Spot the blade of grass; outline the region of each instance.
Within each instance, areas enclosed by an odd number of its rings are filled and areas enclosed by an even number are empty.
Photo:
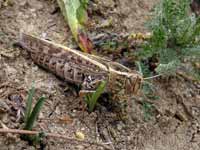
[[[31,89],[29,90],[28,95],[26,106],[26,109],[24,122],[27,123],[27,121],[29,117],[31,112],[32,104],[33,97],[35,93],[35,88],[34,84],[35,84],[33,81]]]
[[[37,118],[42,107],[45,100],[45,97],[40,97],[38,101],[32,111],[29,118],[28,119],[24,129],[28,130],[32,130],[32,128],[36,119]]]
[[[98,99],[104,91],[106,84],[106,82],[104,81],[102,81],[95,92],[91,94],[93,95],[91,97],[87,97],[89,98],[88,103],[89,108],[89,112],[92,112],[93,111]]]

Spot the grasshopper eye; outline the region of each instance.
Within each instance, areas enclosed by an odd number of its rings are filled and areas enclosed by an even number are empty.
[[[88,76],[88,80],[91,81],[92,81],[92,80],[91,76]]]

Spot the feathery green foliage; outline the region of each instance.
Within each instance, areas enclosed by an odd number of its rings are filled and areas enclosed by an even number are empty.
[[[151,117],[152,116],[151,111],[153,108],[152,104],[151,104],[147,102],[143,101],[142,106],[143,111],[144,115],[144,119],[145,121],[149,121]]]
[[[190,0],[162,0],[155,9],[153,16],[153,19],[149,22],[148,26],[150,30],[152,30],[153,35],[149,41],[145,45],[144,49],[139,53],[139,57],[144,60],[145,59],[153,57],[158,59],[158,67],[156,68],[156,72],[162,74],[168,74],[175,73],[178,67],[182,65],[183,61],[192,57],[200,58],[200,18],[196,16],[190,12]]]

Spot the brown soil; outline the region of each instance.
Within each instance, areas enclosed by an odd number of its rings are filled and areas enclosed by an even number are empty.
[[[196,150],[200,149],[200,84],[180,77],[173,77],[166,79],[158,79],[154,81],[156,92],[160,98],[156,100],[147,100],[154,108],[148,121],[145,121],[145,115],[143,107],[143,98],[138,98],[133,101],[132,111],[128,122],[116,121],[111,115],[115,115],[102,106],[94,112],[89,114],[86,110],[82,112],[81,100],[71,86],[58,79],[53,75],[36,66],[31,60],[26,58],[21,50],[13,47],[13,43],[18,39],[19,32],[22,31],[40,36],[45,34],[47,38],[72,48],[75,45],[68,26],[63,17],[59,11],[55,11],[58,7],[56,1],[50,0],[14,0],[0,0],[0,119],[1,127],[6,127],[14,129],[22,128],[21,114],[24,110],[28,90],[31,86],[32,81],[35,81],[36,91],[34,102],[42,95],[46,95],[47,99],[41,112],[37,123],[33,130],[55,133],[59,133],[74,138],[77,131],[81,131],[85,136],[85,140],[96,142],[111,142],[108,146],[112,149],[136,150],[180,150]],[[90,16],[96,24],[95,28],[98,32],[105,31],[118,33],[143,32],[145,31],[144,23],[148,18],[151,8],[160,0],[108,0],[102,1],[94,0],[98,5],[93,6]],[[49,138],[45,140],[45,149],[79,149],[77,150],[87,149],[91,150],[98,149],[105,149],[97,145],[93,145],[70,141]],[[20,139],[19,135],[7,134],[0,134],[0,145],[2,150],[7,149],[35,149],[35,147],[29,145],[27,142]],[[105,29],[103,24],[110,19],[112,20],[112,26]],[[37,148],[42,147],[38,145]]]

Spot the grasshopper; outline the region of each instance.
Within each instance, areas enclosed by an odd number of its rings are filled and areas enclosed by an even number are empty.
[[[43,39],[38,38],[34,36],[22,33],[20,35],[19,43],[23,49],[27,50],[30,54],[33,61],[38,65],[48,70],[64,80],[80,86],[82,90],[89,91],[95,91],[101,82],[102,81],[106,81],[106,85],[105,92],[111,93],[111,102],[115,111],[122,117],[127,115],[128,102],[131,97],[137,94],[140,88],[143,79],[141,75],[136,71],[134,71],[116,62],[114,62],[108,59],[93,55],[74,50],[59,44]]]

